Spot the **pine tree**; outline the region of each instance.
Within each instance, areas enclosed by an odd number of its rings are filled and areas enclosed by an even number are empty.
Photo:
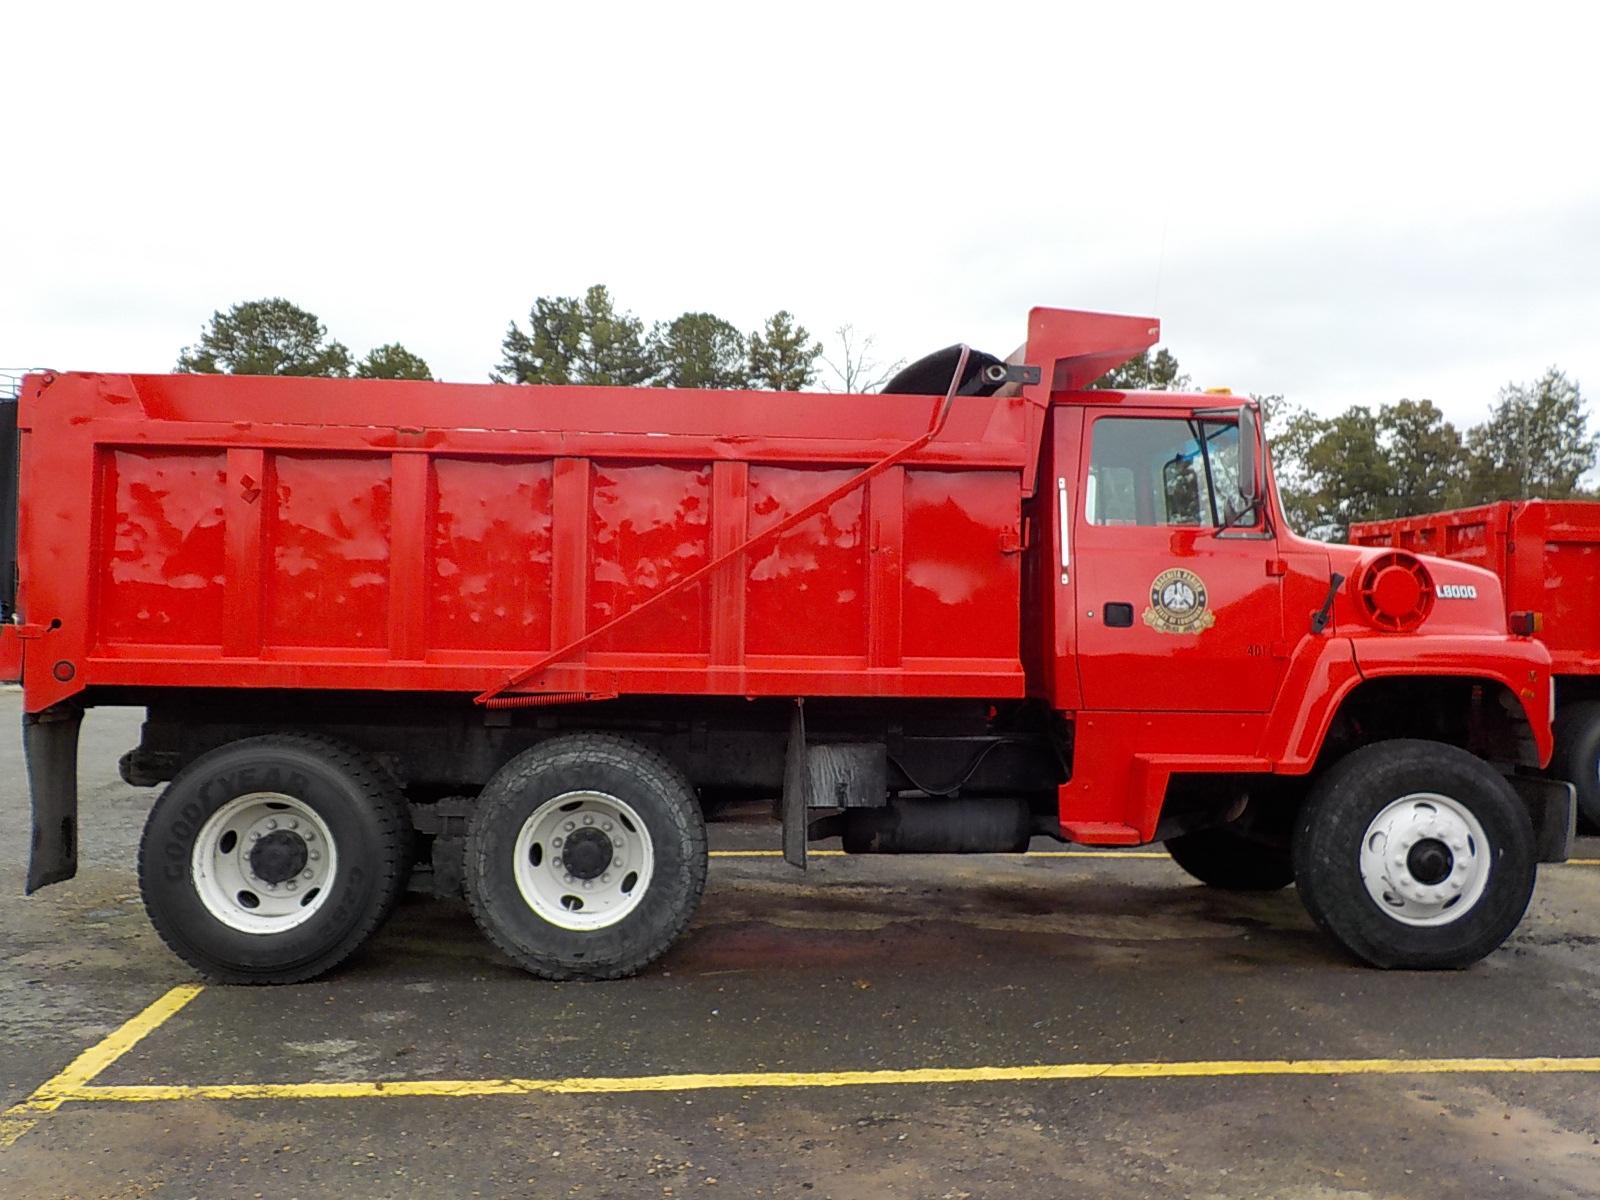
[[[1509,384],[1502,388],[1486,422],[1470,430],[1467,443],[1471,454],[1470,498],[1475,502],[1528,497],[1563,499],[1579,495],[1581,477],[1595,466],[1600,449],[1600,440],[1588,432],[1587,408],[1578,385],[1553,366],[1532,384]]]
[[[781,310],[767,319],[763,329],[751,333],[748,340],[747,370],[750,387],[779,391],[798,391],[806,389],[815,381],[823,348],[787,310]]]
[[[433,380],[432,375],[427,363],[398,343],[390,343],[372,349],[356,367],[355,372],[356,377],[366,379],[422,380]]]
[[[1180,372],[1177,359],[1166,349],[1162,347],[1153,354],[1147,350],[1108,372],[1090,386],[1095,389],[1116,390],[1183,390],[1190,385],[1190,376]]]
[[[280,297],[239,303],[226,312],[216,311],[196,344],[181,351],[175,370],[185,373],[345,377],[350,373],[351,355],[344,345],[328,338],[327,329],[315,315]]]
[[[594,285],[581,297],[539,297],[531,309],[526,333],[513,322],[502,342],[503,360],[491,377],[497,382],[630,386],[650,383],[657,371],[646,342],[643,323],[630,312],[617,312],[606,286]]]
[[[747,386],[745,339],[732,324],[709,313],[691,311],[666,324],[658,324],[651,338],[651,348],[656,362],[658,382],[669,386],[684,388],[742,388]]]

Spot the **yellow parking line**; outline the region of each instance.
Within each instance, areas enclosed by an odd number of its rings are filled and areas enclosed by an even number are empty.
[[[1170,859],[1166,851],[1096,850],[1092,851],[1032,851],[1008,857],[1045,858],[1153,859]],[[753,850],[713,850],[709,852],[711,857],[742,858],[773,858],[782,857],[782,850],[757,849]],[[845,856],[846,851],[831,849],[813,849],[808,851],[808,857],[831,856]]]
[[[1118,859],[1170,860],[1170,855],[1164,851],[1106,849],[1081,851],[1029,851],[1008,857],[1031,858]],[[751,850],[711,850],[710,857],[735,858],[782,858],[782,850],[755,849]],[[1600,867],[1600,858],[1573,858],[1560,865]],[[807,857],[845,856],[844,850],[828,849],[810,849]]]
[[[99,1042],[84,1051],[59,1073],[39,1086],[29,1097],[0,1114],[0,1148],[8,1147],[33,1128],[40,1116],[53,1112],[65,1101],[77,1098],[78,1093],[138,1043],[189,1003],[203,989],[198,985],[180,985],[172,989]]]
[[[1600,1073],[1600,1056],[1577,1057],[1152,1061],[805,1072],[744,1072],[538,1079],[426,1080],[190,1085],[79,1086],[60,1095],[62,1101],[139,1103],[208,1100],[364,1099],[412,1097],[455,1098],[542,1094],[578,1095],[756,1089],[926,1085],[1097,1079],[1149,1079],[1302,1076]]]

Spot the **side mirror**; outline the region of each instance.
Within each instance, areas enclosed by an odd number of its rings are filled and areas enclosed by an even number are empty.
[[[1259,499],[1259,454],[1260,440],[1258,410],[1252,405],[1246,405],[1239,410],[1239,462],[1238,489],[1241,497],[1249,504],[1254,504]]]

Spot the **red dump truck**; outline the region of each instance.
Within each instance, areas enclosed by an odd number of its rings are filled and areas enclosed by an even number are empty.
[[[1487,569],[1497,577],[1511,626],[1534,631],[1550,651],[1555,679],[1555,748],[1550,773],[1575,784],[1580,814],[1594,827],[1600,827],[1600,502],[1527,500],[1499,503],[1414,517],[1352,524],[1349,540],[1362,546],[1388,546],[1457,560]]]
[[[1563,860],[1572,840],[1573,789],[1541,775],[1552,749],[1550,655],[1537,640],[1509,632],[1495,575],[1446,558],[1312,543],[1286,528],[1252,403],[1225,395],[1084,390],[1159,337],[1153,319],[1034,309],[1023,348],[1005,360],[956,346],[912,364],[880,395],[835,395],[228,377],[36,373],[24,380],[9,442],[20,470],[17,558],[0,644],[20,669],[34,826],[29,891],[75,872],[77,729],[88,705],[143,705],[148,719],[121,769],[130,784],[160,785],[138,856],[141,890],[154,925],[178,956],[220,981],[286,982],[322,974],[360,946],[391,910],[415,862],[458,880],[475,920],[509,958],[543,978],[611,978],[637,972],[689,925],[707,873],[703,799],[730,794],[773,798],[786,858],[803,867],[809,840],[839,836],[848,852],[1023,852],[1038,834],[1092,846],[1164,842],[1179,865],[1210,885],[1267,890],[1295,883],[1314,920],[1357,957],[1381,966],[1460,967],[1494,950],[1520,922],[1541,861]]]

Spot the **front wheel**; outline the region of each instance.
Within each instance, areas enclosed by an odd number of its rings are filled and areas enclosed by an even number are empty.
[[[1519,923],[1530,900],[1537,870],[1534,837],[1528,812],[1504,778],[1473,754],[1445,744],[1410,739],[1381,742],[1353,752],[1330,768],[1312,788],[1298,820],[1293,846],[1295,874],[1302,901],[1317,924],[1359,958],[1375,966],[1425,969],[1458,968],[1474,963],[1501,945]]]
[[[661,755],[644,746],[609,734],[580,734],[554,738],[512,759],[487,785],[469,822],[463,891],[479,928],[512,960],[534,975],[553,980],[620,978],[635,973],[662,955],[686,928],[698,904],[707,872],[706,834],[699,803],[687,778]]]

